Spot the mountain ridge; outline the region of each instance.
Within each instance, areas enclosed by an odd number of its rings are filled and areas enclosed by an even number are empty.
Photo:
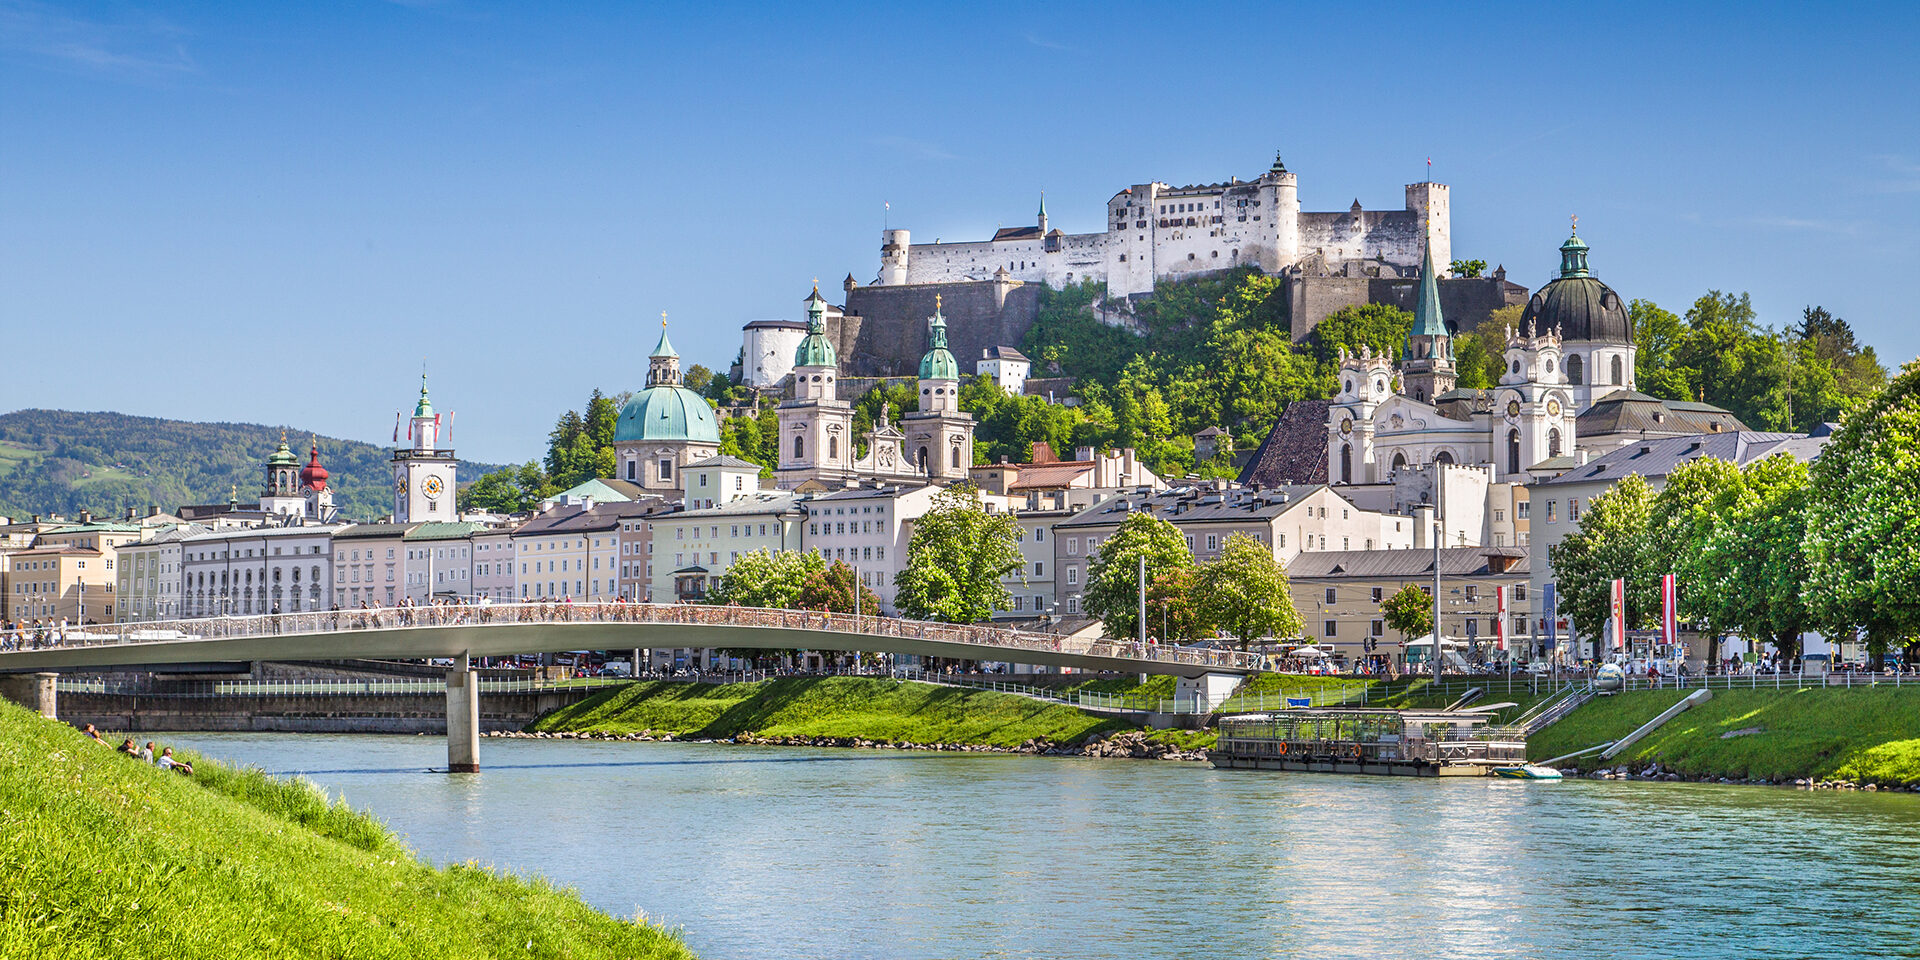
[[[309,436],[317,442],[341,518],[373,519],[391,513],[389,460],[392,448],[284,426],[227,421],[199,422],[105,411],[88,412],[27,408],[0,415],[0,514],[18,518],[36,514],[74,514],[83,509],[107,517],[152,504],[168,511],[182,504],[226,502],[230,493],[246,504],[256,501],[264,481],[264,461],[276,449],[282,434],[304,464]],[[458,482],[467,482],[499,465],[461,459],[457,469]]]

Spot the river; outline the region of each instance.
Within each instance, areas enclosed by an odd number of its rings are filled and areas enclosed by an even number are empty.
[[[1189,763],[706,745],[484,740],[480,776],[427,773],[446,761],[440,737],[190,733],[161,738],[219,758],[310,778],[380,817],[433,862],[473,860],[571,885],[600,910],[675,925],[704,960],[791,958],[1720,957],[1919,956],[1920,798],[1910,795],[1818,792],[1676,783],[1440,781],[1227,771]]]

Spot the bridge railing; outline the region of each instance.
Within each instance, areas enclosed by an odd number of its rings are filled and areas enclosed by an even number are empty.
[[[756,627],[789,629],[949,643],[980,648],[974,659],[1019,662],[1020,652],[1050,652],[1161,664],[1257,671],[1265,661],[1261,655],[1225,650],[1103,639],[1092,640],[1023,631],[1001,626],[934,623],[871,615],[713,605],[602,602],[594,603],[517,603],[380,608],[208,617],[95,626],[64,631],[22,630],[0,636],[0,663],[7,652],[208,639],[304,636],[366,630],[420,629],[471,626],[586,623]]]
[[[100,679],[85,680],[62,678],[55,682],[57,692],[63,694],[133,695],[148,698],[186,698],[268,696],[344,696],[443,695],[447,687],[444,680],[422,679],[382,679],[314,681],[242,680],[171,681],[160,687],[132,682],[119,683]],[[485,694],[516,693],[537,693],[606,688],[632,682],[624,679],[606,678],[575,678],[563,680],[520,679],[480,679],[479,690]]]

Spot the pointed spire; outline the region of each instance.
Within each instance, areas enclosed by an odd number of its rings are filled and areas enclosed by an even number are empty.
[[[1432,257],[1432,249],[1430,239],[1424,248],[1414,323],[1408,336],[1448,336],[1441,308],[1437,283],[1437,275]]]
[[[423,368],[420,392],[413,417],[417,419],[433,417],[433,411],[429,397],[426,373]]]
[[[1040,201],[1038,213],[1039,220],[1044,223],[1047,217],[1045,205],[1045,193],[1043,189],[1040,193]]]
[[[928,320],[928,348],[923,357],[918,379],[959,380],[958,363],[950,351],[947,338],[947,327],[943,312],[943,302],[940,294],[936,294],[936,311]]]
[[[679,358],[671,344],[667,332],[667,311],[661,311],[661,336],[656,346],[650,355],[650,358]]]

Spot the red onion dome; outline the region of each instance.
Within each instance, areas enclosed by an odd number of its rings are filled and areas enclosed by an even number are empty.
[[[318,460],[317,442],[310,447],[310,459],[308,464],[301,470],[300,479],[303,485],[317,491],[323,491],[330,473]]]

